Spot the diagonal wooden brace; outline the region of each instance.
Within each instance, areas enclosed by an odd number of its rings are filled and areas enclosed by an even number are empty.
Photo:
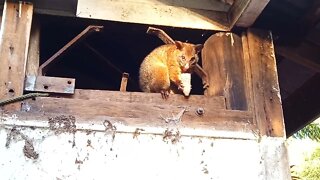
[[[43,75],[44,71],[58,59],[61,55],[72,47],[77,43],[87,36],[89,33],[94,32],[100,32],[103,27],[104,26],[96,26],[90,25],[79,34],[70,41],[63,47],[58,51],[42,64],[39,68],[39,75]]]

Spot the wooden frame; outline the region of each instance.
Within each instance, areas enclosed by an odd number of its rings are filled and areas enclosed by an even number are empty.
[[[2,112],[2,117],[14,114],[21,120],[26,122],[30,119],[44,121],[59,114],[75,116],[77,121],[90,121],[101,124],[106,120],[118,124],[122,124],[122,131],[134,132],[136,128],[142,128],[151,133],[159,133],[158,129],[165,129],[169,127],[179,128],[183,135],[228,137],[237,138],[257,138],[261,136],[285,137],[283,119],[274,52],[271,33],[264,31],[251,29],[241,37],[232,33],[217,33],[208,39],[202,52],[204,70],[208,73],[210,86],[206,91],[204,96],[193,95],[187,99],[179,95],[173,95],[167,100],[163,100],[159,94],[150,94],[135,92],[119,92],[92,90],[75,90],[74,95],[62,94],[56,95],[52,94],[51,97],[39,97],[35,99],[24,100],[22,104],[22,110],[16,109],[10,109]],[[176,117],[185,107],[187,111],[182,115],[181,122],[175,123],[167,123],[164,118]],[[57,84],[55,88],[58,93],[63,93],[64,84],[58,85],[66,79],[50,79],[50,82]],[[28,57],[38,57],[38,43],[32,42]],[[33,64],[33,68],[28,68],[26,74],[35,74],[34,65],[38,65],[37,58],[29,58],[27,67]],[[6,31],[9,27],[5,18],[2,24],[2,31]],[[10,80],[16,83],[23,84],[24,79],[16,78]],[[38,39],[38,33],[31,33],[31,39]],[[17,68],[22,68],[25,63],[17,63]],[[204,114],[196,114],[200,108],[204,110]],[[31,21],[22,25],[31,28]],[[37,91],[52,92],[44,89],[38,88]],[[215,48],[216,43],[220,43],[219,48]],[[5,38],[7,34],[3,33],[1,38]],[[28,38],[23,41],[28,44]],[[7,87],[1,87],[2,92]],[[218,69],[225,69],[222,73]],[[18,57],[12,56],[13,60]],[[12,53],[21,52],[17,50]]]
[[[74,89],[75,79],[42,76],[38,75],[39,59],[39,23],[32,23],[27,17],[32,14],[32,5],[19,4],[6,1],[5,8],[10,14],[4,18],[1,27],[0,61],[1,67],[0,79],[20,90],[14,96],[0,97],[0,139],[4,146],[0,150],[2,157],[3,178],[21,177],[62,178],[93,178],[98,179],[103,177],[116,178],[169,179],[173,177],[180,179],[192,178],[197,179],[258,179],[291,179],[287,159],[283,119],[271,32],[251,29],[241,36],[231,33],[215,33],[204,44],[202,55],[203,69],[208,75],[209,86],[203,95],[191,95],[188,99],[181,95],[172,95],[165,101],[159,93],[125,92],[125,74],[121,91],[111,91]],[[13,105],[3,103],[2,98],[8,97],[17,100]],[[49,97],[35,97],[31,99],[21,99],[33,94],[43,95],[51,93]],[[17,27],[19,34],[8,33],[13,27]],[[8,87],[1,85],[0,92],[6,92]],[[19,165],[19,169],[12,168],[13,163]],[[18,40],[11,37],[25,35]],[[22,13],[17,13],[16,7],[20,7]],[[8,71],[10,67],[20,71]],[[29,29],[31,29],[31,35],[29,43]],[[29,94],[23,94],[23,90],[27,90]],[[59,169],[51,169],[53,164]],[[235,173],[229,173],[232,168]],[[34,91],[43,93],[29,93]],[[242,166],[245,161],[247,166]]]

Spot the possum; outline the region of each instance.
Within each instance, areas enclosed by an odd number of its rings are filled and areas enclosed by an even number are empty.
[[[196,45],[194,44],[175,41],[175,44],[171,44],[163,45],[155,49],[149,54],[145,58],[141,64],[139,74],[139,84],[142,91],[147,92],[156,93],[160,93],[164,99],[168,98],[169,94],[174,91],[183,92],[184,90],[184,86],[182,82],[181,74],[190,71],[197,63],[199,59],[198,54],[204,46],[200,44]]]

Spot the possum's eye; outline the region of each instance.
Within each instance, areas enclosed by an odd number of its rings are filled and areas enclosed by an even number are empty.
[[[185,66],[187,62],[186,59],[187,58],[183,55],[182,54],[178,60],[179,65],[181,66]]]
[[[181,55],[180,58],[180,63],[186,63],[186,57],[183,55]]]
[[[182,61],[186,61],[186,58],[183,54],[181,57]]]

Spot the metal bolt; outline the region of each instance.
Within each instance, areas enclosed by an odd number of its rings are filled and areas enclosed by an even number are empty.
[[[198,109],[197,107],[196,113],[198,116],[202,116],[204,113],[204,108],[199,107]]]

